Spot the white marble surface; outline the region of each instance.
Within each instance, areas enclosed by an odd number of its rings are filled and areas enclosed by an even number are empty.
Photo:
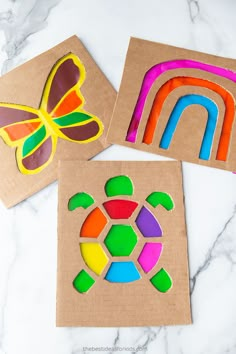
[[[119,352],[133,353],[138,345],[146,347],[139,353],[158,354],[236,354],[236,175],[227,172],[183,163],[184,185],[187,213],[187,221],[192,291],[191,297],[192,301],[193,325],[179,327],[112,329],[55,328],[55,319],[57,220],[57,183],[52,185],[11,210],[7,210],[0,204],[1,231],[0,236],[0,354],[68,354],[93,353],[82,348],[87,346],[104,347],[120,346]],[[116,89],[119,87],[126,51],[130,35],[158,41],[188,48],[236,58],[236,28],[235,24],[236,4],[235,0],[99,0],[0,0],[0,71],[4,73],[70,36],[77,33]],[[146,159],[159,160],[156,156],[116,146],[112,146],[96,159]],[[111,353],[111,350],[102,349],[99,353]]]

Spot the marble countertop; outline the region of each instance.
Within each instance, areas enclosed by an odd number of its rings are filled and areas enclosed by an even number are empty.
[[[193,326],[108,329],[90,328],[55,328],[55,319],[57,224],[57,182],[14,208],[7,210],[0,204],[1,233],[0,237],[0,354],[68,354],[91,353],[86,347],[105,347],[99,353],[112,353],[111,347],[120,347],[119,352],[135,353],[141,347],[140,353],[157,354],[236,354],[236,176],[231,173],[200,166],[183,163],[185,201],[187,209],[187,224],[189,247]],[[128,0],[124,1],[112,0],[0,0],[0,69],[2,74],[62,41],[71,35],[76,34],[80,37],[98,64],[116,89],[119,88],[129,37],[134,36],[218,55],[236,58],[236,0]],[[95,159],[131,160],[136,159],[160,160],[160,157],[113,145]]]

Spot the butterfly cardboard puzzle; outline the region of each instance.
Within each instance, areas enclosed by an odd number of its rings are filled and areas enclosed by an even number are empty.
[[[105,142],[105,136],[112,111],[116,95],[115,91],[95,63],[78,38],[74,36],[17,68],[0,78],[0,161],[1,165],[0,174],[1,183],[0,190],[0,198],[7,207],[13,206],[57,179],[57,164],[59,159],[76,159],[87,160],[103,150],[107,146]]]
[[[87,162],[75,161],[59,161],[58,251],[57,302],[57,326],[153,326],[191,323],[187,246],[183,197],[181,164],[177,162],[131,162],[91,161]]]
[[[236,61],[161,44],[134,38],[131,38],[120,88],[108,134],[108,141],[185,161],[232,171],[236,171],[236,135],[235,112],[236,88]]]

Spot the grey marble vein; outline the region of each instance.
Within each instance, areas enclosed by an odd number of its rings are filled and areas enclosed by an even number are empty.
[[[119,345],[120,337],[120,328],[117,328],[116,333],[116,335],[113,341],[112,346],[114,348],[118,346]],[[109,354],[113,354],[112,350]]]
[[[166,328],[164,327],[144,327],[141,335],[137,339],[134,343],[136,347],[136,351],[131,353],[133,354],[140,353],[144,353],[144,354],[148,352],[150,344],[156,339],[160,332],[164,330]],[[141,348],[142,350],[139,349]]]
[[[190,18],[192,23],[196,23],[195,22],[200,13],[200,8],[199,1],[195,0],[187,0],[189,11]]]
[[[193,293],[195,288],[198,277],[205,271],[206,271],[211,264],[212,260],[217,256],[219,256],[218,249],[219,244],[221,243],[223,238],[225,238],[225,245],[227,242],[227,237],[226,232],[228,228],[236,219],[236,206],[235,206],[231,216],[229,218],[218,235],[216,236],[215,240],[210,248],[207,253],[203,263],[200,265],[195,273],[191,278],[191,294]],[[224,248],[219,251],[224,254],[230,262],[234,265],[236,264],[236,249],[234,248],[226,248],[228,247]],[[235,258],[234,260],[233,258],[233,254]]]
[[[27,45],[27,41],[28,37],[46,27],[47,25],[47,20],[51,10],[61,1],[59,0],[26,0],[23,2],[23,6],[16,7],[16,2],[12,3],[12,8],[5,12],[0,13],[0,28],[4,33],[5,38],[6,42],[2,49],[6,53],[7,57],[3,65],[1,72],[3,74],[13,68],[17,63],[17,57],[21,52],[23,48]]]

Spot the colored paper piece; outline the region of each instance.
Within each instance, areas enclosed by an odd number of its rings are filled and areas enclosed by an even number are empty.
[[[87,121],[91,119],[91,116],[85,113],[81,112],[74,112],[69,114],[68,114],[59,118],[54,119],[54,122],[58,125],[62,127],[68,126],[69,125],[73,125],[77,123],[81,123]]]
[[[133,201],[127,200],[111,200],[104,203],[103,204],[104,207],[111,219],[126,219],[130,218],[137,207],[138,205],[138,203]]]
[[[151,271],[155,266],[160,258],[163,246],[161,243],[146,243],[143,248],[138,258],[138,261],[145,273],[147,273]]]
[[[0,128],[4,128],[6,126],[11,126],[12,124],[21,123],[25,121],[30,121],[32,122],[36,120],[37,121],[39,117],[38,118],[37,111],[36,113],[33,109],[31,110],[19,110],[17,104],[15,108],[12,107],[7,105],[3,105],[5,106],[0,106]]]
[[[155,288],[159,291],[163,293],[167,292],[172,286],[172,280],[170,276],[167,271],[163,268],[155,274],[150,280],[150,281]]]
[[[87,194],[89,193],[85,193],[81,192],[83,193],[77,193],[70,198],[68,204],[68,209],[71,211],[75,210],[77,208],[81,207],[85,209],[86,209],[91,206],[95,202],[91,195]]]
[[[86,74],[84,66],[80,63],[75,63],[74,58],[69,55],[64,60],[60,60],[60,63],[53,68],[50,74],[49,79],[50,86],[46,92],[46,99],[43,105],[48,113],[51,113],[55,107],[59,104],[62,98],[77,84],[81,85],[85,79]]]
[[[211,150],[215,131],[218,117],[218,109],[216,104],[211,100],[203,96],[199,95],[187,95],[180,98],[177,102],[170,116],[160,142],[160,147],[164,149],[168,149],[172,139],[177,126],[179,120],[184,110],[189,106],[194,104],[198,104],[203,106],[207,110],[208,114],[208,119],[203,139],[200,151],[199,158],[205,160],[209,160],[211,154]]]
[[[83,103],[82,97],[79,97],[77,94],[76,90],[74,90],[70,92],[60,104],[54,111],[52,115],[54,117],[60,117],[66,115],[67,115],[72,112],[78,107],[82,105]]]
[[[94,140],[94,136],[98,136],[100,129],[99,125],[95,120],[91,120],[85,124],[82,124],[77,126],[62,128],[61,127],[60,131],[63,135],[63,138],[66,139],[73,141],[82,143],[86,143]]]
[[[155,97],[151,111],[148,119],[143,138],[143,142],[150,145],[153,141],[154,135],[159,118],[165,101],[169,94],[175,89],[184,85],[202,87],[207,88],[220,95],[224,102],[225,106],[225,110],[223,124],[220,138],[217,152],[216,159],[226,161],[230,144],[231,132],[234,120],[235,112],[235,106],[234,99],[231,93],[230,93],[221,86],[213,82],[207,80],[191,77],[174,77],[166,82],[158,91]]]
[[[155,208],[159,205],[163,206],[165,209],[169,211],[173,209],[174,207],[174,203],[171,197],[171,196],[166,193],[162,192],[152,192],[146,199],[146,200],[149,204]]]
[[[108,262],[108,258],[106,254],[100,244],[96,243],[81,243],[80,246],[81,254],[86,264],[95,274],[100,275],[102,273]]]
[[[158,222],[155,217],[151,212],[149,209],[144,206],[143,206],[140,211],[135,221],[137,226],[144,237],[161,237],[162,235],[162,230]]]
[[[44,126],[43,126],[39,129],[25,141],[23,145],[22,156],[24,157],[32,152],[44,139],[46,135],[46,130]]]
[[[112,262],[108,271],[105,277],[106,280],[110,282],[122,283],[126,283],[133,282],[140,279],[141,277],[134,263],[130,261],[128,262]]]
[[[133,185],[131,180],[129,177],[120,175],[122,176],[117,176],[109,179],[106,184],[105,187],[105,192],[108,197],[116,196],[121,195],[133,195]]]
[[[26,174],[31,174],[40,172],[49,165],[55,155],[58,138],[79,143],[87,143],[99,138],[103,131],[103,124],[97,117],[83,110],[84,99],[80,91],[80,88],[84,81],[86,76],[85,68],[77,56],[71,53],[61,58],[53,67],[46,82],[39,109],[35,109],[21,105],[0,103],[0,114],[2,110],[4,116],[0,121],[0,135],[9,146],[17,148],[16,158],[18,167],[21,173]],[[23,121],[26,124],[15,124]],[[37,124],[33,123],[38,123],[39,127],[36,131]],[[31,129],[27,129],[30,125]],[[14,134],[11,133],[14,129]]]
[[[159,63],[150,68],[145,75],[143,81],[139,95],[132,117],[130,125],[128,131],[126,140],[132,142],[136,141],[138,129],[141,119],[146,99],[151,88],[155,81],[163,74],[171,70],[180,69],[196,69],[212,73],[221,77],[226,78],[236,83],[236,73],[224,68],[219,67],[192,60],[171,60],[171,61]]]
[[[6,127],[4,130],[7,134],[11,140],[12,142],[23,138],[29,135],[35,131],[39,127],[41,123],[39,122],[33,122],[29,123],[20,123],[16,125]]]
[[[84,293],[88,292],[89,289],[94,285],[95,281],[85,270],[81,270],[75,278],[73,282],[73,285],[76,290],[80,293]]]
[[[112,256],[129,256],[132,252],[138,240],[137,236],[132,226],[128,225],[113,225],[109,231],[104,241],[105,244]]]
[[[32,152],[28,155],[22,159],[22,152],[18,149],[16,154],[17,158],[19,158],[18,162],[21,170],[25,169],[25,171],[27,170],[28,172],[38,170],[46,163],[52,162],[51,161],[53,157],[52,152],[55,146],[55,141],[53,137],[49,137],[41,143],[37,149]]]
[[[103,213],[100,208],[99,209],[98,207],[93,210],[90,213],[85,220],[81,228],[80,236],[82,237],[86,237],[97,238],[101,233],[106,225],[108,221]]]

